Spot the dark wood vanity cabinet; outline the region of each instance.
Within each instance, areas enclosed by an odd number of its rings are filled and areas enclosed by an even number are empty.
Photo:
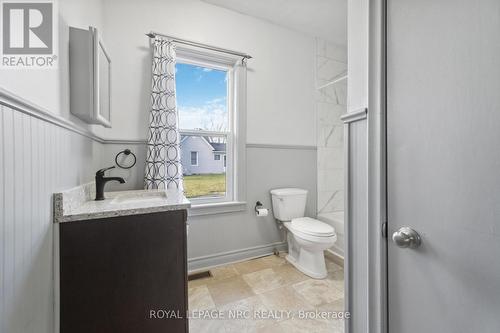
[[[188,332],[187,309],[186,209],[164,212],[60,223],[60,333],[140,333],[170,332],[177,333]]]

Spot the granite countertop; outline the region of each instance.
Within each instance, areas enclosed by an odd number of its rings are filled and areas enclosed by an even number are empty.
[[[110,192],[105,193],[105,200],[99,201],[94,201],[95,193],[95,183],[91,182],[59,193],[55,193],[53,198],[54,204],[54,222],[57,223],[104,218],[120,216],[144,214],[176,210],[188,209],[191,205],[182,192],[178,190],[141,190]]]

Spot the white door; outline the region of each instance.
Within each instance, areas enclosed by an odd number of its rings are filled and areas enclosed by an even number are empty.
[[[388,247],[388,273],[389,333],[500,333],[500,0],[388,0],[387,53],[387,87]],[[389,238],[403,226],[414,229],[421,237],[421,246],[417,248],[400,248]],[[401,243],[410,245],[404,234],[399,234]]]

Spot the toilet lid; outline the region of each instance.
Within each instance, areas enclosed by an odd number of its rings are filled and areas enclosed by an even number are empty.
[[[330,225],[315,219],[307,217],[300,218],[292,219],[291,224],[292,228],[296,230],[305,234],[319,236],[333,236],[335,233],[335,229]]]

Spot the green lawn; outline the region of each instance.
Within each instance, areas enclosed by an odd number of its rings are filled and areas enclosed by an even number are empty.
[[[225,174],[204,174],[202,175],[196,175],[184,176],[184,188],[185,194],[187,198],[191,198],[207,196],[220,196],[225,194],[226,186],[226,181]]]

